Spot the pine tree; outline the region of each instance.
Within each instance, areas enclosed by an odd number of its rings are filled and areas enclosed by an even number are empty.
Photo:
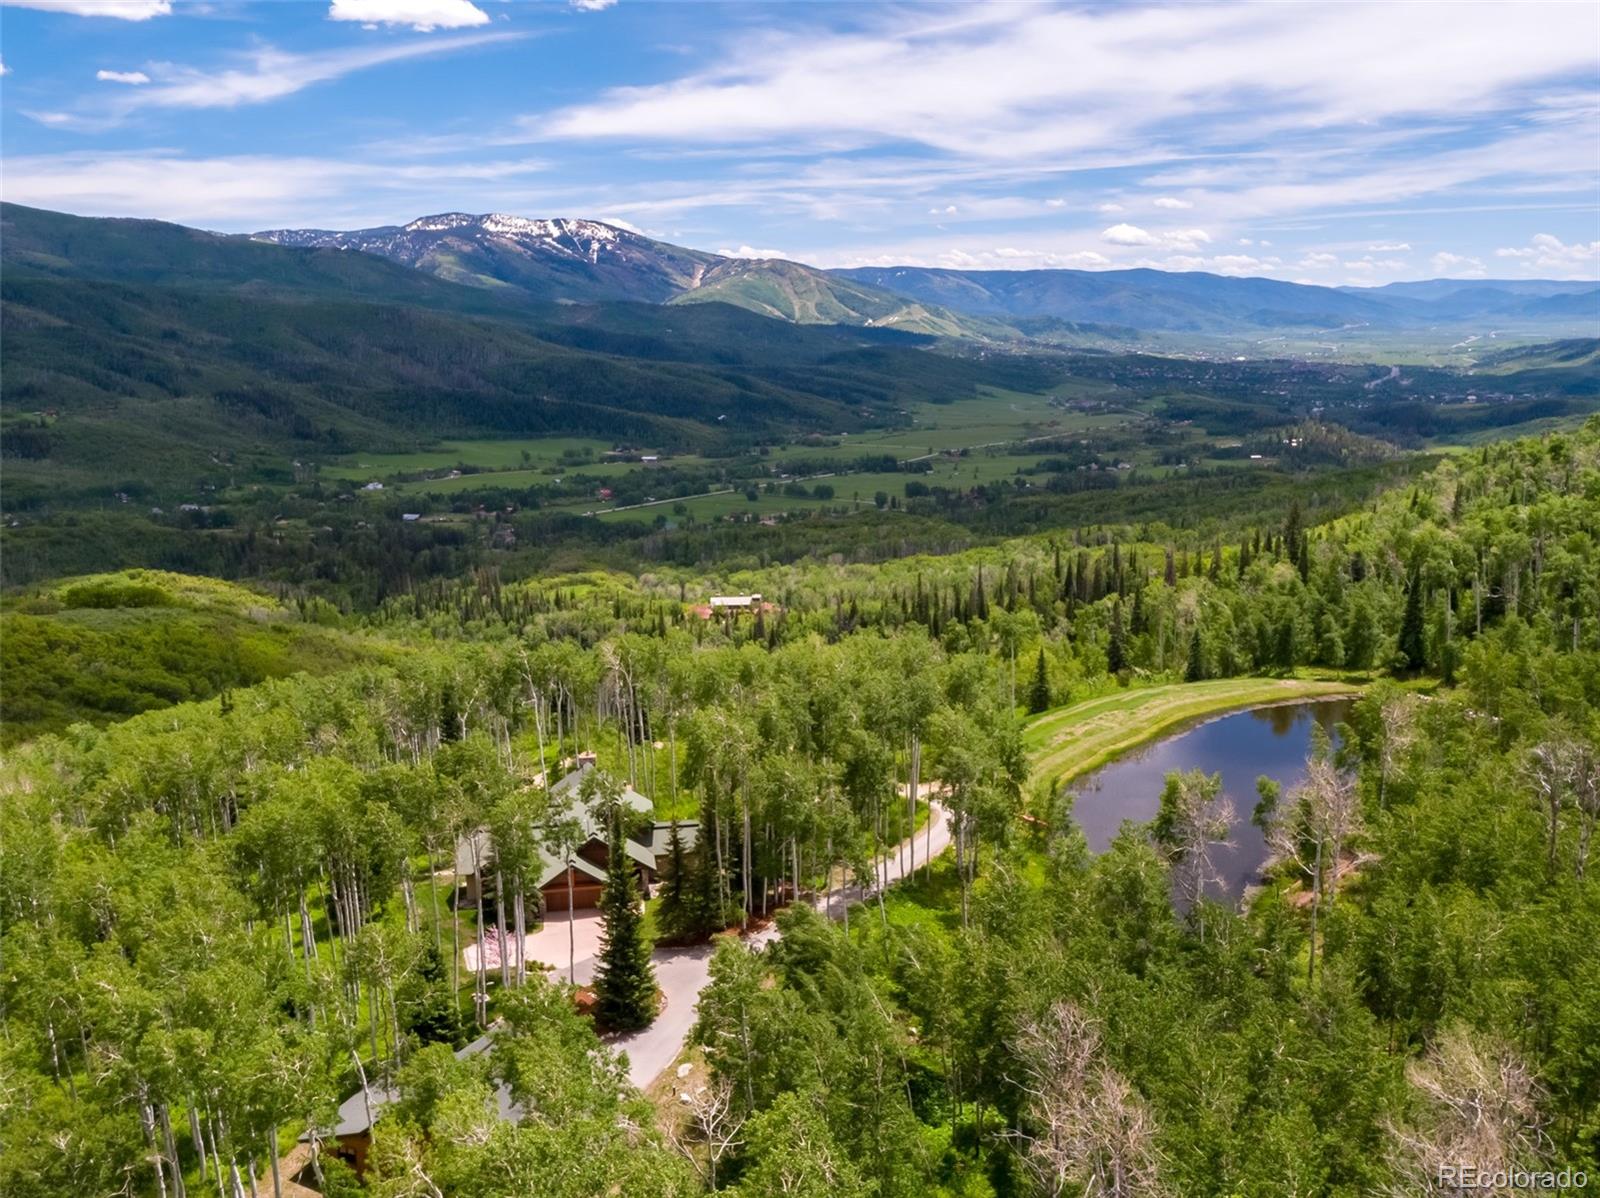
[[[1287,518],[1284,531],[1285,554],[1290,561],[1298,562],[1302,534],[1303,520],[1300,504],[1297,499],[1292,502]]]
[[[1206,676],[1204,670],[1201,639],[1199,629],[1196,628],[1190,638],[1185,680],[1189,682],[1195,682],[1203,680]]]
[[[1127,661],[1123,625],[1121,600],[1117,599],[1113,604],[1107,653],[1108,671],[1113,674],[1118,674],[1127,667]]]
[[[625,848],[624,807],[620,802],[610,804],[607,876],[600,903],[604,926],[594,980],[597,1024],[608,1031],[638,1030],[654,1021],[657,1013],[657,986],[650,956],[650,946],[643,935],[643,918],[635,876]]]
[[[703,935],[721,931],[725,926],[721,901],[721,880],[718,875],[716,856],[712,847],[717,834],[712,806],[707,802],[702,805],[698,849],[689,860],[690,872],[687,890],[691,928],[696,935]]]
[[[1407,668],[1415,671],[1423,669],[1426,663],[1425,653],[1422,584],[1420,568],[1414,567],[1408,584],[1406,604],[1398,641],[1398,651],[1405,660]]]
[[[664,938],[670,941],[677,941],[689,938],[700,930],[695,915],[688,861],[678,823],[675,817],[671,822],[667,854],[661,870],[660,903],[656,913],[657,924]]]
[[[1052,705],[1052,701],[1045,650],[1041,643],[1037,660],[1036,673],[1029,691],[1028,705],[1030,713],[1037,713],[1045,711]]]

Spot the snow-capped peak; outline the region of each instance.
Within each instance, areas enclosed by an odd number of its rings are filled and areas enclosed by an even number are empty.
[[[441,232],[472,227],[494,235],[518,237],[530,237],[549,240],[563,237],[592,242],[615,242],[620,231],[612,227],[595,221],[568,219],[535,219],[499,213],[477,215],[455,212],[422,217],[404,226],[405,233]]]

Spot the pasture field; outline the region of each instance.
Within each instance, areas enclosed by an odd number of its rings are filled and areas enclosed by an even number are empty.
[[[464,464],[495,470],[525,469],[530,470],[549,470],[571,465],[561,460],[564,452],[589,452],[598,464],[600,455],[611,448],[611,444],[592,438],[570,437],[543,438],[452,440],[412,452],[379,454],[367,452],[351,455],[322,467],[325,476],[356,481],[386,478],[393,475],[423,471],[446,471]]]

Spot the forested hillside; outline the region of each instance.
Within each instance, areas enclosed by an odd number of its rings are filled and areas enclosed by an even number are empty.
[[[408,587],[363,615],[309,602],[280,609],[363,656],[344,670],[269,680],[96,728],[81,723],[8,752],[0,779],[0,906],[6,967],[0,1066],[0,1192],[13,1195],[270,1191],[296,1136],[316,1146],[303,1175],[331,1195],[363,1192],[332,1154],[336,1104],[369,1082],[397,1091],[375,1124],[367,1193],[873,1195],[1417,1193],[1450,1160],[1529,1168],[1600,1167],[1600,899],[1590,852],[1600,790],[1600,420],[1579,430],[1467,450],[1328,521],[1288,495],[1193,529],[1096,521],[955,553],[866,566],[810,560],[715,572],[667,564],[649,574],[572,573],[504,584],[493,573]],[[584,748],[654,802],[656,817],[698,821],[700,849],[669,868],[645,926],[683,941],[758,921],[793,897],[875,877],[874,858],[931,820],[951,820],[954,848],[835,926],[799,903],[778,917],[783,939],[760,953],[730,934],[716,948],[688,1063],[705,1089],[644,1101],[559,982],[461,951],[538,907],[536,864],[549,815],[545,776]],[[1263,792],[1257,817],[1280,850],[1266,886],[1245,906],[1175,901],[1217,838],[1204,779],[1174,778],[1155,824],[1128,826],[1105,854],[1089,854],[1062,775],[1032,768],[1027,715],[1100,694],[1207,679],[1315,675],[1363,691],[1346,726],[1292,793]],[[204,587],[150,575],[36,593],[25,616],[58,627],[69,613],[203,608]],[[456,838],[479,828],[495,859],[495,901],[457,896]],[[739,616],[697,610],[709,590],[759,591],[768,605]],[[499,1021],[489,1052],[451,1056],[488,1021]],[[498,1118],[501,1085],[523,1118]],[[1493,1110],[1492,1135],[1463,1111]]]
[[[585,307],[515,305],[360,253],[272,246],[155,222],[90,220],[6,205],[4,215],[5,406],[8,456],[20,465],[10,504],[36,502],[108,479],[85,470],[116,443],[121,482],[185,481],[220,463],[231,475],[276,482],[292,457],[316,457],[419,435],[580,433],[639,439],[677,448],[742,446],[757,438],[896,423],[917,379],[919,399],[970,395],[976,378],[1010,385],[1029,377],[1029,366],[1001,362],[977,370],[953,364],[933,383],[915,360],[928,339],[882,330],[795,327],[711,305],[673,313],[641,305]]]

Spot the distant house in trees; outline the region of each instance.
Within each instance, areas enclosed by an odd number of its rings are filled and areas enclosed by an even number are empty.
[[[775,605],[765,601],[760,593],[743,595],[715,595],[710,597],[707,603],[694,606],[691,610],[702,619],[710,619],[714,614],[728,617],[761,612],[771,612],[776,610]]]
[[[581,841],[570,863],[542,847],[538,888],[545,911],[567,911],[569,892],[574,909],[596,908],[605,880],[609,851],[606,829],[595,820],[578,795],[585,775],[596,767],[594,753],[579,753],[576,768],[550,787],[552,813],[557,820],[572,818],[580,828]],[[635,867],[642,893],[647,897],[660,872],[659,863],[667,856],[672,824],[653,820],[653,803],[628,785],[622,791],[622,802],[638,816],[638,826],[625,838],[624,847]],[[486,828],[458,841],[456,849],[456,874],[466,893],[462,901],[475,904],[483,884],[479,866],[493,883],[493,846]],[[682,820],[677,825],[684,848],[691,849],[697,841],[698,823]]]
[[[372,1140],[372,1127],[383,1108],[396,1101],[399,1095],[391,1086],[372,1084],[355,1092],[338,1107],[336,1122],[331,1135],[334,1154],[364,1178]],[[497,1087],[496,1095],[499,1118],[518,1123],[525,1113],[512,1099],[508,1085],[501,1081]],[[480,1055],[491,1047],[494,1033],[492,1029],[453,1054],[460,1061]],[[296,1181],[309,1185],[309,1176]],[[308,1139],[309,1133],[300,1139]]]

